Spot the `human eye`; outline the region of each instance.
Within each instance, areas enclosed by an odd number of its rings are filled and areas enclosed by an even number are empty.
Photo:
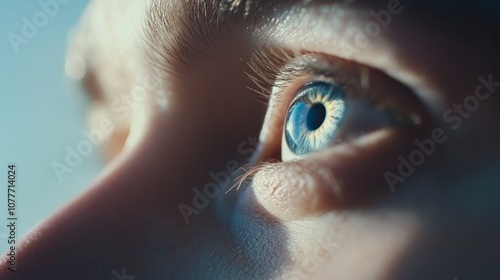
[[[317,52],[282,50],[256,56],[253,68],[257,75],[266,78],[269,82],[270,100],[261,138],[262,146],[257,160],[267,161],[271,158],[278,159],[271,164],[265,163],[256,168],[254,184],[259,201],[267,208],[281,209],[275,212],[293,213],[289,209],[293,204],[310,206],[315,197],[321,197],[321,208],[326,210],[325,205],[359,202],[359,200],[370,200],[377,195],[384,192],[390,193],[389,188],[379,190],[380,180],[383,169],[393,164],[393,158],[406,149],[416,135],[423,134],[432,123],[424,103],[411,89],[379,70],[356,62]],[[277,183],[279,178],[295,178],[287,183]],[[268,72],[271,62],[277,66],[273,75]],[[276,196],[284,198],[283,202],[276,208]],[[307,179],[301,182],[300,176]]]
[[[328,83],[315,81],[305,85],[298,91],[297,95],[289,107],[284,126],[283,141],[291,154],[298,155],[304,155],[321,148],[327,145],[337,132],[346,117],[346,104],[345,95],[342,88],[332,83]]]
[[[281,86],[277,93],[283,95],[292,94],[293,98],[289,105],[284,118],[283,129],[281,159],[286,160],[295,159],[313,152],[346,142],[354,138],[385,128],[420,127],[422,120],[421,114],[417,106],[408,101],[413,95],[402,93],[403,89],[386,89],[390,91],[398,91],[399,95],[387,93],[382,89],[370,86],[370,75],[375,71],[365,66],[319,54],[308,54],[299,57],[285,67],[278,82]],[[390,87],[390,81],[385,79],[386,87]],[[374,79],[383,79],[374,74]]]
[[[317,53],[294,54],[290,55],[285,52],[273,51],[272,56],[286,56],[287,62],[282,61],[282,65],[277,71],[272,85],[270,105],[268,113],[273,116],[274,127],[273,134],[282,131],[281,142],[281,160],[299,159],[310,153],[347,142],[378,130],[387,128],[416,129],[423,127],[423,119],[426,113],[420,101],[409,89],[377,70],[351,61]],[[262,76],[263,62],[274,60],[266,56],[267,60],[257,59],[253,69]]]

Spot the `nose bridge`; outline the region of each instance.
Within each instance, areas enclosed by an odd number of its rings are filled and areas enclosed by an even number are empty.
[[[230,175],[243,166],[244,158],[250,157],[256,144],[256,139],[240,137],[241,133],[224,140],[227,135],[208,137],[213,130],[217,133],[230,128],[226,127],[211,127],[218,122],[208,122],[211,126],[203,128],[204,124],[197,116],[185,122],[185,111],[173,108],[148,119],[134,144],[126,149],[108,165],[102,174],[86,192],[53,215],[27,236],[21,243],[17,252],[18,271],[14,276],[6,274],[8,265],[7,259],[3,259],[0,268],[0,279],[61,279],[78,271],[83,279],[100,279],[104,276],[109,278],[109,271],[97,271],[96,268],[119,271],[122,266],[134,268],[137,274],[141,267],[148,267],[145,259],[137,259],[136,255],[152,255],[146,251],[156,247],[155,241],[159,234],[163,240],[186,229],[190,226],[179,207],[182,203],[194,209],[198,213],[188,216],[190,221],[197,219],[201,221],[211,216],[210,208],[216,205],[215,201],[224,196],[224,190],[219,189],[215,198],[215,186],[230,185]],[[46,261],[49,255],[51,261]],[[213,141],[220,138],[218,143]]]
[[[184,97],[169,99],[165,109],[147,113],[142,121],[131,124],[128,145],[109,165],[95,183],[82,195],[57,212],[21,242],[18,252],[19,271],[12,277],[6,274],[8,263],[3,259],[0,269],[0,279],[64,279],[77,273],[81,279],[97,279],[111,277],[108,270],[119,269],[124,266],[146,275],[151,258],[138,256],[156,256],[149,251],[159,251],[156,240],[173,240],[173,235],[186,231],[189,223],[180,208],[183,203],[196,212],[188,217],[190,221],[196,218],[203,221],[212,219],[212,211],[224,197],[225,189],[230,186],[233,173],[242,167],[255,149],[263,107],[245,87],[247,80],[242,70],[234,76],[235,62],[227,62],[219,66],[223,73],[209,72],[214,62],[208,61],[196,73],[182,79],[177,85],[162,90],[172,92],[172,96]],[[143,102],[133,116],[140,115],[141,110],[150,110],[148,102]],[[166,253],[172,244],[166,241],[163,245]],[[45,261],[50,254],[51,260]]]

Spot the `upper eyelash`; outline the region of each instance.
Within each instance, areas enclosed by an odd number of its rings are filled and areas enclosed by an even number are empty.
[[[263,97],[268,104],[272,97],[278,103],[285,94],[284,92],[291,83],[297,78],[301,76],[309,75],[314,77],[318,80],[322,80],[333,83],[341,87],[344,91],[347,97],[362,99],[371,107],[380,111],[389,112],[402,123],[407,123],[414,126],[421,126],[422,122],[421,117],[418,113],[405,111],[398,107],[391,106],[386,98],[369,92],[370,84],[370,74],[369,67],[359,64],[355,64],[358,68],[358,76],[354,77],[349,77],[343,74],[340,69],[336,68],[339,63],[339,59],[330,56],[311,52],[286,50],[275,47],[255,52],[251,57],[249,65],[253,72],[252,74],[246,73],[258,89],[249,88]],[[358,79],[358,83],[353,81]],[[273,90],[277,91],[272,94]],[[321,55],[321,59],[317,58]]]
[[[268,48],[270,49],[261,50],[253,53],[248,64],[252,72],[246,72],[247,75],[257,88],[257,90],[249,86],[248,88],[261,95],[267,102],[270,98],[272,89],[275,85],[281,70],[284,67],[300,55],[300,53],[277,48]]]
[[[333,68],[337,60],[329,56],[324,56],[325,61],[320,61],[311,57],[316,53],[304,51],[296,51],[280,49],[275,47],[259,51],[252,54],[249,65],[253,73],[246,73],[257,89],[248,87],[263,97],[268,102],[270,98],[279,98],[283,96],[283,91],[297,78],[305,75],[309,75],[324,79],[328,81],[333,82],[345,89],[348,93],[357,91],[359,95],[365,92],[370,83],[362,83],[361,88],[355,85],[346,77],[341,74],[338,70]],[[369,80],[369,71],[360,71],[360,76],[362,81]],[[371,101],[375,101],[373,96],[357,96],[364,97]],[[273,89],[278,91],[275,95],[271,94]],[[366,68],[360,65],[361,69]],[[361,91],[360,88],[366,89]]]

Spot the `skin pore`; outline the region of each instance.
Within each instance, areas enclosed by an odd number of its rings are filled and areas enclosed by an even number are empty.
[[[2,259],[0,279],[110,279],[112,269],[124,269],[139,279],[404,279],[493,279],[498,273],[496,255],[500,246],[498,217],[500,194],[498,190],[499,134],[497,127],[500,83],[499,22],[491,11],[499,5],[484,1],[458,1],[448,5],[425,1],[214,1],[93,0],[84,15],[68,51],[68,68],[83,66],[87,71],[82,81],[91,95],[91,125],[109,117],[116,127],[105,145],[110,162],[90,188],[31,232],[17,250],[18,272],[9,273],[7,259]],[[295,96],[304,84],[318,80],[343,84],[354,102],[378,104],[370,109],[412,120],[410,125],[385,125],[358,131],[347,125],[341,142],[294,159],[283,140],[284,119]],[[408,177],[398,170],[402,158],[407,160],[425,139],[432,139],[434,148]],[[250,170],[240,186],[229,190],[227,172],[237,170]],[[204,200],[199,198],[211,181],[220,187],[217,194]],[[117,103],[135,96],[138,85],[145,90],[139,102]],[[352,115],[365,124],[368,118]],[[387,171],[394,175],[388,182]]]

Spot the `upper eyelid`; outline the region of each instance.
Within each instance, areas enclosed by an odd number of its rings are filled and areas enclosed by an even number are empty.
[[[386,27],[382,27],[380,34],[372,38],[367,46],[356,52],[345,51],[355,45],[355,35],[367,25],[373,19],[370,13],[388,8],[384,5],[389,1],[374,2],[364,1],[357,1],[356,4],[346,6],[343,16],[337,16],[334,11],[328,9],[328,4],[305,7],[301,10],[293,9],[288,15],[284,21],[278,21],[276,26],[272,26],[260,32],[266,43],[271,42],[284,48],[298,48],[346,59],[377,69],[381,69],[384,73],[412,89],[422,102],[428,107],[432,107],[435,115],[439,114],[445,103],[447,92],[442,91],[445,82],[452,82],[445,79],[438,79],[428,75],[433,71],[443,70],[444,58],[452,64],[453,56],[446,56],[446,49],[456,49],[456,43],[461,41],[462,37],[456,38],[449,34],[429,32],[429,28],[433,28],[432,24],[444,24],[437,19],[426,22],[418,22],[418,15],[401,1],[405,8],[404,15],[392,15],[392,21]],[[433,43],[437,40],[442,43],[438,46]],[[314,29],[320,30],[320,33],[313,33]]]
[[[348,62],[330,56],[304,51],[292,51],[275,48],[271,48],[255,53],[250,62],[250,67],[254,73],[247,73],[251,79],[261,91],[260,93],[267,99],[272,99],[278,103],[282,101],[284,94],[283,92],[298,78],[308,76],[334,83],[341,86],[351,88],[356,88],[357,79],[363,80],[363,74],[369,73],[365,71],[360,71],[354,76],[343,73]],[[367,68],[365,66],[356,64],[361,69]],[[367,86],[365,83],[360,86]]]
[[[256,31],[262,45],[275,45],[285,49],[301,49],[349,60],[381,71],[388,76],[401,83],[414,92],[419,102],[426,104],[427,108],[430,104],[440,100],[435,98],[436,88],[439,88],[440,80],[432,80],[427,76],[429,67],[437,60],[414,59],[421,57],[410,53],[416,49],[411,47],[403,48],[413,40],[401,40],[398,31],[404,30],[404,37],[420,36],[429,40],[420,40],[424,49],[431,46],[427,45],[437,34],[429,33],[424,27],[429,23],[415,24],[410,20],[390,22],[388,26],[383,27],[379,35],[371,39],[370,43],[358,53],[344,53],[341,42],[347,42],[350,46],[354,46],[356,30],[363,29],[373,18],[371,13],[387,9],[386,1],[377,2],[359,1],[352,5],[343,5],[343,13],[336,13],[336,2],[316,1],[310,1],[311,5],[293,6],[281,15],[285,15],[271,24],[263,26]],[[405,18],[416,17],[415,12],[406,7],[406,3],[400,2],[400,6],[404,7]],[[392,14],[392,21],[402,17],[396,14]],[[312,32],[319,29],[321,34]],[[361,79],[363,86],[365,80]],[[431,54],[439,52],[428,52]]]
[[[372,107],[380,111],[385,111],[394,114],[396,118],[416,126],[421,126],[423,112],[419,110],[421,102],[416,98],[415,93],[408,89],[403,90],[401,89],[393,91],[394,85],[400,83],[379,71],[367,66],[321,54],[315,54],[318,55],[311,60],[309,56],[305,56],[303,61],[298,60],[298,64],[304,64],[301,68],[305,71],[296,75],[291,74],[290,78],[297,77],[301,75],[307,76],[310,81],[323,81],[334,84],[342,88],[347,98],[361,99]],[[288,87],[284,86],[273,92],[274,99],[282,106],[286,105],[287,101],[293,100],[295,97],[288,97],[286,91]],[[370,86],[370,80],[372,80],[372,84],[380,83],[374,87]],[[383,90],[381,90],[380,82],[384,85]],[[296,86],[293,91],[299,90]],[[300,88],[304,83],[298,85]],[[283,84],[288,84],[285,80]]]

